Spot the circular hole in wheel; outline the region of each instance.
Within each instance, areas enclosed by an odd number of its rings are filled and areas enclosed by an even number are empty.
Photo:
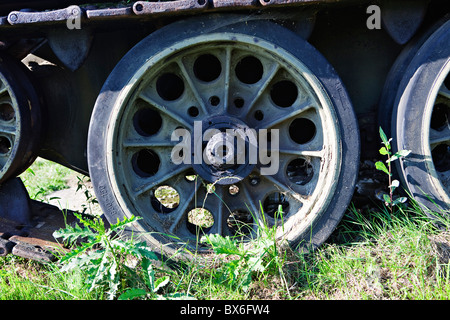
[[[315,137],[316,133],[316,127],[313,121],[305,118],[297,118],[293,120],[289,127],[289,135],[293,141],[299,144],[305,144],[311,141]]]
[[[297,158],[289,162],[286,170],[286,174],[291,182],[300,185],[304,185],[311,181],[314,175],[314,171],[312,166],[310,162],[305,159],[301,158]]]
[[[211,98],[210,96],[209,103],[213,106],[218,106],[220,103],[220,98],[217,96],[212,96]]]
[[[154,175],[158,172],[160,165],[160,160],[158,155],[152,150],[148,149],[144,149],[139,151],[133,155],[132,160],[133,171],[141,177],[150,177]]]
[[[10,141],[7,137],[1,136],[0,137],[0,154],[4,155],[9,153],[11,149],[12,146]]]
[[[236,77],[242,82],[246,84],[254,84],[261,80],[263,75],[264,69],[262,64],[260,60],[253,56],[247,56],[240,60],[236,66],[235,71]]]
[[[156,89],[159,96],[163,99],[167,101],[172,101],[176,100],[181,97],[184,91],[184,83],[182,79],[177,75],[173,73],[165,73],[158,78],[156,82]]]
[[[262,121],[264,118],[264,113],[260,110],[256,110],[254,114],[254,118],[259,121]]]
[[[284,215],[288,213],[289,209],[289,203],[286,196],[282,193],[278,192],[273,192],[266,197],[263,203],[263,207],[264,213],[273,218],[281,218],[281,215]],[[281,209],[282,211],[279,210]]]
[[[243,107],[245,103],[244,99],[239,97],[235,99],[234,102],[234,106],[239,109]]]
[[[193,235],[197,235],[201,232],[206,234],[211,229],[214,224],[214,219],[212,213],[208,210],[204,208],[194,208],[188,212],[187,219],[188,219],[187,224],[188,229]]]
[[[162,213],[167,213],[171,212],[177,208],[179,204],[180,198],[178,192],[174,188],[170,186],[165,185],[159,187],[154,190],[151,198],[151,202],[152,206],[157,212]]]
[[[186,173],[185,177],[186,181],[190,182],[194,182],[197,178],[197,176],[195,172],[191,170],[190,170]]]
[[[188,110],[188,114],[192,117],[197,117],[199,114],[199,109],[197,107],[193,106],[191,106]]]
[[[137,111],[133,118],[133,124],[135,129],[140,135],[145,136],[150,136],[156,134],[160,130],[162,123],[162,119],[159,113],[152,109],[147,108]]]
[[[15,113],[14,109],[11,104],[7,103],[1,103],[0,106],[0,120],[2,120],[8,122],[14,119],[15,117]]]
[[[283,80],[274,84],[271,89],[270,94],[272,101],[278,106],[284,108],[292,106],[297,99],[298,95],[298,90],[296,85],[291,81],[287,80]]]
[[[229,228],[233,235],[238,236],[244,236],[248,235],[252,232],[253,222],[254,221],[252,215],[246,210],[241,209],[239,210],[234,210],[230,215],[227,220],[227,224]]]
[[[196,77],[200,80],[206,82],[210,82],[216,80],[220,75],[222,71],[220,60],[215,56],[211,54],[203,54],[196,59],[194,63],[193,70]]]

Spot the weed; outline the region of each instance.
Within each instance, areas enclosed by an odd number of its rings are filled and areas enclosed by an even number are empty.
[[[201,239],[202,242],[207,243],[211,246],[216,254],[225,255],[225,261],[222,268],[217,270],[216,277],[219,282],[227,282],[228,286],[247,291],[249,289],[253,276],[278,272],[280,276],[284,279],[282,268],[284,260],[275,237],[276,231],[276,222],[273,227],[269,227],[263,220],[263,224],[259,226],[258,238],[252,240],[251,244],[246,244],[237,237],[232,238],[228,236],[224,237],[218,234],[206,235]],[[282,217],[282,208],[280,205],[275,217]]]
[[[139,259],[158,260],[156,254],[149,250],[145,242],[135,242],[133,238],[125,239],[121,237],[122,233],[126,226],[138,220],[138,218],[133,216],[113,224],[107,229],[102,219],[97,217],[91,218],[86,218],[77,213],[74,213],[82,225],[68,226],[55,232],[53,236],[71,244],[80,239],[86,240],[59,259],[62,266],[61,271],[68,271],[77,268],[85,271],[87,276],[86,280],[90,291],[97,289],[105,290],[110,299],[115,298],[120,291],[123,291],[126,284],[125,279],[132,274],[132,270],[126,266],[125,261],[126,256],[129,255]]]
[[[77,176],[78,181],[77,182],[77,187],[76,192],[82,191],[85,197],[85,202],[81,205],[82,209],[82,213],[94,214],[94,207],[98,205],[98,201],[96,197],[91,192],[87,186],[87,182],[90,181],[90,178],[85,176]]]
[[[387,162],[388,167],[381,161],[375,162],[376,169],[385,172],[389,177],[389,195],[383,195],[386,206],[388,206],[392,214],[393,211],[393,207],[401,203],[406,202],[407,198],[405,197],[400,197],[394,200],[393,195],[394,191],[400,184],[398,180],[392,180],[392,162],[401,158],[408,156],[411,151],[407,150],[400,150],[393,154],[391,144],[392,138],[388,139],[381,127],[380,126],[379,131],[383,146],[379,151],[380,154],[387,156],[386,164]]]

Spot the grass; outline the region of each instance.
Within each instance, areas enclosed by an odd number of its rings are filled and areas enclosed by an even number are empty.
[[[73,173],[73,171],[65,167],[44,159],[38,158],[29,169],[26,170],[20,177],[24,183],[32,199],[41,200],[46,196],[53,192],[67,188],[66,182],[67,176]]]
[[[411,201],[406,205],[400,205],[391,212],[380,203],[380,208],[361,209],[350,206],[344,218],[326,243],[314,252],[301,254],[289,248],[281,248],[273,241],[271,230],[267,227],[256,247],[248,249],[227,238],[209,236],[205,241],[210,241],[216,253],[206,257],[194,256],[192,261],[181,263],[176,266],[156,265],[149,269],[149,265],[129,255],[124,259],[128,276],[120,280],[120,288],[131,296],[140,299],[152,299],[166,297],[184,297],[209,300],[218,299],[230,300],[271,299],[303,300],[352,299],[375,299],[404,300],[409,299],[450,300],[450,222],[448,217],[442,219],[440,229]],[[58,264],[44,265],[10,255],[0,259],[0,299],[45,300],[91,300],[105,299],[109,296],[104,288],[89,291],[81,267],[63,273]],[[54,165],[38,163],[32,169],[37,177],[41,178],[37,172],[52,172]],[[34,187],[29,182],[27,187],[41,195],[41,187]],[[64,174],[62,170],[58,180],[64,181]],[[52,179],[43,180],[53,185]]]
[[[28,260],[13,255],[9,255],[0,259],[0,300],[77,300],[96,299],[101,297],[86,292],[84,275],[79,272],[74,272],[70,274],[61,273],[54,265],[43,265],[37,262]]]
[[[312,265],[308,268],[316,270],[311,282],[311,276],[304,273],[305,277],[308,281],[313,296],[322,299],[328,298],[335,299],[448,299],[450,295],[449,261],[448,257],[450,246],[449,222],[445,221],[446,231],[438,230],[417,207],[411,210],[398,209],[391,215],[384,209],[363,214],[354,208],[349,212],[335,233],[338,237],[344,234],[354,239],[343,244],[328,243],[314,255]]]

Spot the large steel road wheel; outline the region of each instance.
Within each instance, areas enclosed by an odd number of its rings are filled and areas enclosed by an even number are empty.
[[[428,210],[432,212],[447,212],[450,208],[450,78],[450,21],[447,21],[431,34],[426,41],[420,43],[415,55],[407,67],[398,89],[394,105],[392,125],[393,139],[397,150],[403,149],[412,151],[411,155],[397,164],[400,176],[414,198]]]
[[[40,112],[39,101],[31,83],[21,65],[10,57],[2,54],[0,57],[0,184],[12,177],[19,175],[24,170],[33,162],[36,156],[39,142],[41,125],[40,120]]]
[[[205,17],[174,23],[148,36],[129,52],[111,73],[97,100],[91,122],[88,148],[90,173],[98,199],[108,219],[113,222],[133,214],[143,218],[133,227],[133,231],[144,236],[148,243],[172,253],[182,243],[204,250],[197,242],[199,235],[207,232],[249,239],[256,238],[260,224],[277,225],[277,237],[288,241],[293,245],[318,246],[327,238],[340,220],[352,196],[359,163],[359,138],[356,120],[347,94],[334,70],[314,48],[293,33],[269,21],[243,21],[240,15]],[[270,151],[271,163],[265,153],[254,153],[256,144],[259,151]],[[244,142],[239,149],[237,140]],[[235,135],[244,135],[241,141]]]

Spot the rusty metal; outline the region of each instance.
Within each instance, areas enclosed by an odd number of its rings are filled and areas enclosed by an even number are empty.
[[[209,0],[177,0],[173,1],[156,2],[138,1],[131,6],[126,6],[112,3],[110,7],[104,8],[98,8],[90,6],[84,7],[73,5],[63,9],[40,11],[13,11],[9,13],[7,17],[0,17],[0,27],[5,27],[13,25],[42,24],[46,24],[59,23],[70,19],[79,18],[95,21],[111,18],[133,18],[144,17],[152,15],[158,15],[182,13],[188,13],[200,11],[213,11],[231,9],[252,9],[265,8],[274,5],[278,6],[287,5],[299,5],[311,2],[332,2],[338,0]]]
[[[110,3],[110,6],[101,8],[89,5],[72,5],[66,8],[53,10],[39,11],[35,11],[27,10],[10,12],[7,17],[0,17],[0,27],[4,28],[12,25],[45,24],[60,23],[69,19],[79,18],[86,19],[90,21],[96,21],[114,18],[144,18],[148,16],[158,16],[170,14],[188,14],[203,11],[235,10],[240,9],[264,9],[272,7],[292,6],[296,5],[300,6],[313,3],[321,3],[342,2],[342,0],[176,0],[174,1],[151,2],[145,1],[139,1],[135,2],[131,5],[124,5],[120,3]]]
[[[86,15],[88,19],[96,19],[109,18],[114,17],[112,18],[125,17],[130,17],[135,16],[133,10],[134,9],[130,6],[131,7],[111,8],[103,8],[87,9],[86,11]]]
[[[212,0],[212,7],[215,8],[232,8],[230,7],[236,8],[243,7],[248,8],[255,7],[259,6],[259,1],[257,0]]]
[[[10,219],[0,218],[0,256],[11,254],[29,259],[45,262],[55,261],[59,255],[67,251],[63,244],[59,243],[53,236],[54,231],[64,227],[68,224],[76,222],[76,219],[71,211],[63,212],[54,206],[36,201],[31,201],[31,211],[32,219],[28,224],[19,223]]]
[[[10,1],[1,1],[0,12],[2,15],[13,10],[17,10],[19,8],[27,8],[31,9],[35,11],[42,10],[47,10],[51,8],[60,8],[72,5],[84,4],[88,2],[84,0],[22,0],[12,0]],[[104,3],[111,2],[111,0],[95,0],[95,3]]]
[[[82,16],[82,9],[78,6],[74,5],[63,9],[47,11],[35,12],[16,11],[12,11],[8,16],[8,21],[11,25],[40,23],[60,21],[66,21],[71,18],[78,17]]]
[[[12,254],[18,256],[25,258],[42,262],[52,262],[57,260],[57,258],[52,252],[40,247],[40,246],[33,245],[17,242],[12,249]]]
[[[341,0],[259,0],[259,2],[262,6],[266,6],[279,5],[277,6],[284,5],[294,5],[303,4],[320,3],[324,3],[337,2]]]
[[[12,250],[15,244],[12,242],[6,239],[0,238],[0,256],[5,256],[9,254]]]
[[[182,10],[192,10],[205,9],[208,5],[208,0],[176,0],[178,1],[162,2],[151,2],[141,1],[135,2],[133,6],[133,12],[137,15],[160,13],[174,12]]]

